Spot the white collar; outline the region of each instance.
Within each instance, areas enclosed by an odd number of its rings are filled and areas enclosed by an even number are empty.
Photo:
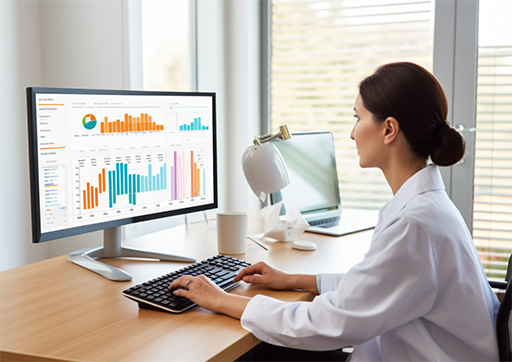
[[[429,191],[440,190],[444,190],[445,188],[438,166],[434,165],[429,165],[416,173],[407,180],[400,188],[391,200],[380,209],[380,218],[386,219],[395,215],[415,196]]]

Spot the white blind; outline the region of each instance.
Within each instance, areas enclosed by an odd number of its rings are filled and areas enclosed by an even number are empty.
[[[360,169],[354,143],[349,137],[354,122],[353,107],[359,82],[374,71],[376,67],[388,62],[405,60],[418,63],[432,70],[433,48],[433,1],[389,0],[336,0],[332,1],[296,0],[273,0],[271,22],[271,116],[272,128],[275,132],[280,124],[287,123],[291,132],[320,131],[332,131],[334,135],[341,197],[345,207],[378,209],[393,196],[379,169]]]
[[[512,251],[512,41],[510,46],[479,46],[478,58],[477,109],[475,152],[474,199],[473,220],[473,236],[487,274],[491,278],[504,279],[508,260]]]

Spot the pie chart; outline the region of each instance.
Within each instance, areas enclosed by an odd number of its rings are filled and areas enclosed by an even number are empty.
[[[84,116],[82,122],[84,127],[89,130],[93,129],[96,126],[97,122],[97,121],[95,116],[91,114],[88,114]]]

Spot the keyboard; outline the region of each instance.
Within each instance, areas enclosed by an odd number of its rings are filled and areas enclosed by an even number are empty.
[[[339,223],[340,217],[338,216],[334,217],[325,219],[308,221],[311,227],[312,226],[318,227],[327,228],[337,225]]]
[[[123,295],[137,302],[140,308],[144,308],[175,313],[180,313],[197,305],[186,298],[175,296],[172,290],[168,289],[169,285],[176,279],[184,275],[190,275],[195,276],[203,274],[224,290],[228,290],[233,288],[240,283],[233,283],[234,277],[244,268],[251,264],[247,262],[233,257],[218,255],[193,264],[143,283],[131,287],[123,291]]]

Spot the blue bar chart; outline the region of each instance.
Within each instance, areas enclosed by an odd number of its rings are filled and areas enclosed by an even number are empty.
[[[117,163],[115,170],[108,170],[109,200],[109,207],[112,208],[117,202],[118,196],[124,195],[128,195],[128,201],[130,205],[137,205],[137,194],[147,192],[164,190],[167,188],[166,171],[166,164],[161,165],[157,174],[153,174],[152,164],[149,164],[147,174],[143,175],[135,173],[129,173],[128,164],[124,163]]]
[[[179,125],[179,131],[194,131],[207,130],[210,128],[202,123],[202,121],[201,117],[194,117],[193,121],[192,121],[188,123],[183,123]]]

